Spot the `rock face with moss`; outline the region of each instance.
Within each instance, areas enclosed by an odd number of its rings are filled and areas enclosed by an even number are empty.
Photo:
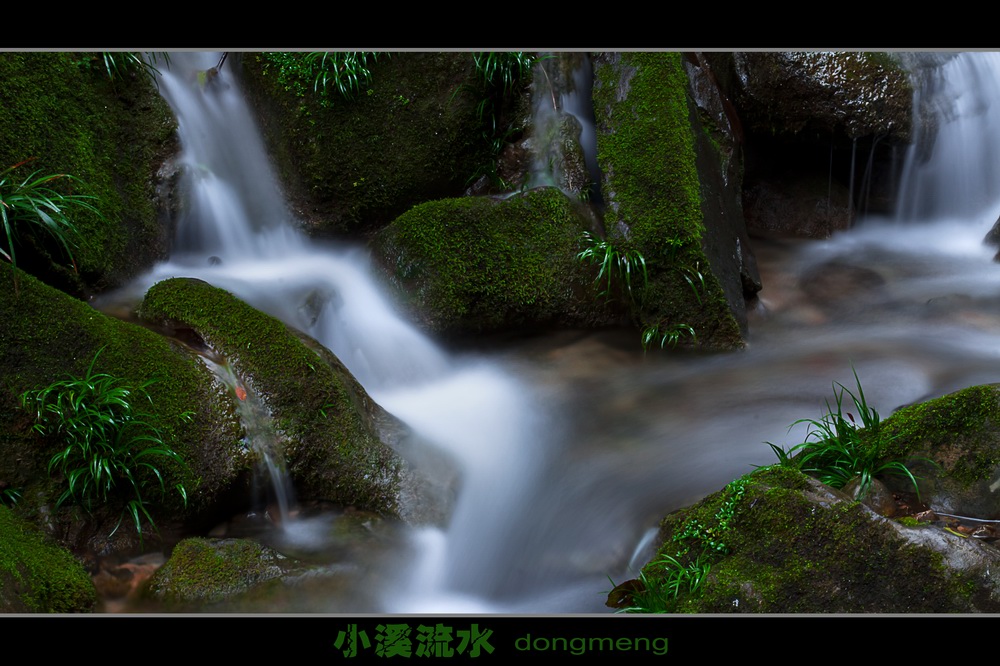
[[[302,53],[245,54],[243,69],[247,92],[258,112],[260,123],[296,212],[320,234],[354,235],[380,228],[418,202],[461,194],[476,170],[493,160],[476,108],[478,103],[471,53],[390,53],[369,61],[372,80],[350,100],[331,90],[326,96],[317,95]]]
[[[401,461],[377,436],[375,420],[378,409],[358,383],[333,355],[316,353],[283,323],[252,308],[229,293],[196,279],[172,279],[154,285],[147,293],[139,311],[143,319],[168,326],[191,328],[211,347],[225,356],[239,377],[263,400],[283,441],[286,460],[298,495],[302,498],[322,498],[344,505],[354,505],[386,515],[399,515]]]
[[[610,321],[613,314],[596,295],[592,271],[575,259],[586,220],[578,215],[572,203],[556,188],[542,188],[504,200],[482,197],[440,200],[418,205],[400,217],[374,239],[374,252],[389,272],[390,279],[415,319],[431,331],[452,335],[497,332],[546,325],[584,325]]]
[[[55,544],[35,526],[15,516],[11,510],[0,504],[0,612],[15,613],[75,613],[92,611],[98,602],[95,588],[83,567],[70,553]]]
[[[913,90],[908,76],[892,53],[811,52],[807,53],[757,52],[753,53],[713,54],[710,58],[724,89],[743,119],[746,147],[746,190],[744,209],[750,231],[768,235],[826,238],[833,232],[851,227],[860,212],[892,212],[897,181],[893,150],[910,142]]]
[[[639,594],[628,595],[622,588],[613,600],[657,610],[693,612],[994,612],[1000,609],[1000,551],[994,545],[913,520],[889,520],[873,513],[867,506],[797,471],[792,460],[784,466],[771,466],[742,478],[696,505],[667,516],[660,527],[663,544],[638,583]],[[879,461],[903,461],[919,482],[920,498],[933,511],[978,520],[993,520],[1000,512],[996,480],[1000,474],[1000,385],[982,385],[902,408],[877,425],[857,430],[859,453]],[[899,493],[913,492],[912,481],[908,476],[881,475],[885,485]],[[665,593],[677,579],[684,581],[684,594]],[[704,579],[693,589],[688,585],[695,571]],[[895,513],[896,503],[889,501],[887,516]],[[814,457],[809,464],[823,466],[822,457]]]
[[[47,234],[32,234],[20,229],[18,260],[20,267],[69,292],[100,290],[122,284],[166,254],[169,241],[166,229],[160,226],[154,203],[157,169],[176,146],[173,117],[148,76],[138,72],[110,80],[99,53],[0,53],[0,80],[5,81],[0,94],[0,170],[31,159],[8,176],[19,184],[36,170],[40,175],[69,174],[78,179],[78,184],[65,180],[54,183],[53,189],[96,197],[91,202],[104,218],[83,210],[70,219],[80,233],[72,238],[73,262]]]
[[[901,409],[883,422],[882,431],[887,456],[911,459],[910,467],[920,478],[921,496],[936,510],[982,519],[991,519],[1000,514],[1000,495],[995,481],[1000,477],[1000,384],[970,387],[936,399]]]
[[[688,96],[688,82],[678,53],[603,53],[595,59],[594,105],[598,131],[598,161],[603,173],[602,188],[607,205],[605,223],[608,239],[617,245],[640,252],[646,259],[650,282],[635,313],[641,327],[665,330],[682,325],[693,327],[700,345],[723,348],[741,347],[741,298],[730,304],[718,276],[739,274],[739,269],[724,271],[714,263],[718,259],[706,253],[706,225]],[[730,294],[743,293],[739,283],[729,290]],[[738,253],[736,241],[732,239],[730,251]]]
[[[15,270],[0,262],[0,367],[5,368],[0,383],[0,479],[14,488],[24,489],[22,504],[33,517],[51,511],[51,529],[65,542],[89,547],[98,552],[127,545],[135,536],[134,529],[124,523],[114,538],[117,546],[105,541],[118,519],[123,506],[116,500],[96,510],[90,518],[68,505],[56,512],[51,509],[64,488],[65,480],[51,477],[46,469],[51,456],[67,445],[57,437],[41,438],[32,428],[33,416],[21,407],[19,397],[24,391],[42,388],[69,375],[81,377],[100,350],[93,371],[107,373],[133,386],[150,379],[157,380],[147,388],[151,403],[136,406],[162,432],[164,441],[184,458],[186,467],[167,462],[163,468],[168,484],[181,483],[188,489],[189,505],[186,509],[177,496],[168,492],[163,503],[149,508],[155,519],[182,518],[207,510],[250,467],[240,448],[241,431],[233,405],[205,367],[163,337],[141,327],[109,317],[18,270],[17,288],[14,283]],[[190,421],[180,418],[185,411],[194,414]]]
[[[929,527],[907,527],[876,515],[863,505],[793,469],[773,467],[753,473],[690,508],[673,513],[664,519],[660,533],[664,543],[654,560],[643,569],[646,590],[664,589],[677,567],[663,563],[667,555],[687,564],[702,552],[711,566],[693,593],[686,584],[679,595],[660,594],[652,610],[663,612],[729,613],[990,612],[1000,611],[1000,552],[984,544],[954,537]],[[626,604],[650,598],[639,595],[633,596]],[[726,526],[720,530],[721,517],[726,519]],[[737,486],[740,496],[732,501]]]

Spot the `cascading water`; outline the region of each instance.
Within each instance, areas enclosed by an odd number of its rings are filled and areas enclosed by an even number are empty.
[[[219,55],[191,53],[172,56],[170,69],[162,75],[161,90],[178,117],[185,212],[177,224],[177,239],[171,260],[137,282],[134,293],[170,276],[194,276],[228,290],[249,303],[312,335],[340,358],[376,401],[404,420],[419,435],[451,452],[463,467],[463,489],[448,531],[428,528],[415,535],[413,543],[425,570],[438,572],[429,578],[413,577],[413,593],[407,593],[409,574],[395,584],[393,597],[381,603],[389,610],[407,604],[488,609],[490,593],[501,587],[498,574],[483,575],[483,571],[503,571],[508,552],[502,544],[515,526],[519,491],[532,475],[526,464],[528,449],[537,454],[543,445],[532,426],[532,392],[491,364],[451,359],[395,315],[372,281],[367,260],[362,252],[319,247],[298,233],[282,200],[261,141],[233,77],[211,70]]]
[[[295,231],[266,167],[268,162],[231,77],[222,75],[203,91],[190,73],[216,64],[218,55],[176,55],[160,86],[179,117],[192,213],[179,223],[176,254],[137,287],[174,275],[194,275],[231,291],[257,307],[313,334],[343,360],[376,400],[424,438],[451,452],[462,465],[463,485],[449,527],[414,529],[408,546],[379,563],[383,585],[302,602],[305,610],[419,612],[601,612],[610,583],[633,577],[654,544],[656,522],[667,512],[695,501],[756,466],[774,462],[765,440],[787,447],[802,440],[805,426],[787,429],[795,419],[819,417],[834,380],[852,386],[852,364],[872,405],[885,415],[901,405],[1000,377],[1000,276],[1000,268],[980,241],[1000,209],[1000,183],[983,178],[976,193],[955,201],[951,194],[965,183],[948,183],[954,170],[970,161],[967,183],[996,170],[1000,128],[983,109],[1000,103],[998,57],[991,54],[956,55],[926,79],[942,84],[921,92],[921,108],[943,109],[932,149],[917,144],[908,159],[901,212],[896,220],[868,219],[828,241],[755,243],[768,313],[752,319],[749,350],[712,357],[641,353],[634,332],[559,333],[491,353],[489,360],[449,357],[398,319],[373,287],[363,255],[314,246]],[[247,176],[243,167],[263,170]]]

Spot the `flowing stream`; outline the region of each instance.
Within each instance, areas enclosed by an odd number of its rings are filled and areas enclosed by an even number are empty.
[[[1000,381],[1000,268],[981,240],[1000,213],[998,56],[991,54],[957,55],[925,78],[920,104],[940,111],[935,141],[911,148],[902,189],[908,196],[895,219],[868,219],[828,241],[754,243],[763,278],[762,311],[752,315],[748,350],[713,356],[642,353],[636,332],[560,332],[481,354],[456,354],[440,348],[399,318],[375,288],[363,251],[317,246],[295,231],[236,83],[227,70],[203,90],[193,75],[218,63],[218,54],[177,54],[163,78],[162,91],[178,115],[191,211],[180,223],[174,257],[134,285],[137,295],[154,282],[177,274],[202,278],[310,333],[338,355],[377,401],[427,440],[453,453],[462,465],[463,487],[448,529],[412,529],[398,553],[377,560],[362,598],[356,588],[339,597],[302,586],[297,610],[344,612],[609,612],[603,605],[610,584],[632,577],[655,545],[650,532],[665,513],[691,503],[774,457],[764,441],[788,447],[802,440],[804,427],[788,428],[795,419],[819,417],[836,381],[852,388],[856,369],[870,403],[884,416],[898,407],[974,384]],[[955,199],[948,181],[959,167],[970,170],[956,182],[974,190]]]

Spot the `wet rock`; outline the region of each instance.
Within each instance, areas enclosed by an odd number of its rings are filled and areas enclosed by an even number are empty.
[[[328,364],[299,340],[296,334],[279,321],[252,308],[229,293],[198,280],[173,279],[154,285],[147,293],[140,309],[142,317],[151,322],[188,326],[228,359],[241,382],[254,388],[275,421],[284,422],[282,446],[297,490],[302,497],[321,497],[394,515],[398,510],[398,458],[377,440],[369,415],[359,407],[372,401],[353,377],[331,354],[334,364]]]
[[[801,613],[864,612],[995,612],[1000,609],[1000,551],[975,539],[958,537],[931,526],[910,527],[880,516],[862,504],[790,468],[773,466],[743,477],[744,492],[732,506],[726,529],[719,526],[720,509],[732,495],[729,490],[711,495],[698,504],[667,516],[660,527],[663,543],[658,556],[676,554],[681,546],[705,553],[697,539],[685,535],[700,533],[725,544],[724,552],[711,556],[711,566],[696,595],[683,591],[675,601],[666,601],[664,612],[730,613],[737,612]],[[648,585],[661,585],[672,570],[655,559],[642,570]],[[690,528],[696,520],[700,530]]]
[[[577,259],[581,236],[589,220],[580,213],[576,204],[555,188],[539,188],[501,200],[483,197],[438,200],[416,206],[379,233],[373,241],[373,252],[385,269],[398,297],[425,329],[452,336],[500,332],[545,326],[591,326],[612,323],[620,318],[597,294],[593,271]]]
[[[983,240],[984,244],[998,249],[994,257],[994,262],[1000,263],[1000,218],[998,220],[986,235]]]
[[[293,563],[275,551],[252,541],[237,539],[213,539],[195,538],[184,540],[177,545],[167,562],[151,578],[145,595],[157,600],[181,604],[195,603],[202,607],[244,594],[256,586],[280,577]]]
[[[856,302],[870,300],[875,292],[885,285],[886,281],[878,272],[868,268],[844,263],[839,261],[832,261],[819,265],[801,277],[801,288],[811,301],[821,304],[829,304],[846,301]]]
[[[1000,515],[1000,385],[973,386],[923,403],[904,407],[883,421],[881,431],[896,451],[910,459],[909,467],[919,478],[922,498],[934,511],[977,518],[993,518]],[[887,482],[891,489],[903,486],[909,482],[889,476]]]
[[[894,167],[897,147],[907,145],[911,131],[912,88],[908,75],[892,55],[883,53],[735,53],[728,59],[718,55],[713,58],[719,78],[740,116],[745,132],[745,211],[751,232],[822,238],[834,231],[850,227],[858,213],[891,211],[894,206],[898,170]]]
[[[751,184],[745,189],[743,202],[748,229],[755,234],[771,238],[793,238],[798,237],[824,239],[830,237],[834,232],[845,230],[854,225],[855,211],[849,204],[849,193],[846,187],[839,183],[833,183],[821,176],[809,179],[800,176],[794,179],[781,176]]]

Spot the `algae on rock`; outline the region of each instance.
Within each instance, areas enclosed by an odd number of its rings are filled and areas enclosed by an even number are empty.
[[[7,507],[0,505],[0,612],[13,613],[67,613],[92,612],[97,602],[97,594],[89,575],[71,553],[56,545],[36,527],[18,517]]]
[[[556,188],[540,188],[502,200],[484,197],[471,197],[433,201],[415,207],[398,218],[375,238],[373,251],[387,269],[390,280],[414,318],[430,331],[450,335],[497,332],[556,324],[582,326],[606,323],[615,319],[614,313],[597,295],[592,272],[576,259],[582,232],[586,229],[586,218],[578,214],[573,203]]]
[[[94,371],[106,372],[135,385],[157,377],[148,390],[151,404],[143,406],[150,423],[162,432],[164,442],[181,455],[188,465],[165,464],[166,476],[184,484],[190,495],[187,509],[176,495],[168,495],[165,503],[152,509],[154,517],[165,515],[175,518],[194,515],[208,508],[249,466],[239,449],[240,431],[233,405],[205,367],[159,335],[141,327],[110,317],[6,264],[0,262],[0,366],[6,368],[0,386],[0,477],[18,487],[41,492],[25,492],[22,503],[28,511],[38,511],[38,495],[54,502],[61,492],[47,473],[48,460],[65,445],[55,439],[41,439],[32,428],[33,418],[21,407],[18,397],[25,391],[45,386],[70,374],[81,376],[99,349],[103,348]],[[95,509],[95,520],[106,522],[106,531],[98,527],[89,535],[67,527],[66,541],[96,539],[92,545],[98,552],[106,547],[105,541],[122,508],[109,506]],[[125,539],[129,530],[124,522],[115,539]],[[195,413],[190,421],[178,418],[187,411]],[[17,294],[14,289],[15,271],[19,286]]]
[[[199,280],[174,278],[155,284],[147,293],[139,310],[142,319],[169,326],[182,325],[194,329],[209,345],[227,357],[237,374],[254,388],[269,409],[284,443],[285,457],[299,497],[322,498],[345,505],[354,505],[386,515],[399,515],[400,471],[401,461],[377,436],[375,422],[377,408],[357,381],[333,355],[321,355],[302,342],[298,334],[278,320],[251,307],[229,293]]]
[[[0,52],[0,80],[5,81],[0,93],[0,170],[26,160],[32,160],[19,169],[25,177],[37,169],[44,174],[70,174],[87,185],[86,191],[73,193],[94,195],[93,204],[102,215],[77,210],[71,221],[79,232],[73,250],[74,265],[57,244],[42,235],[23,235],[21,242],[33,251],[19,253],[19,266],[49,283],[74,292],[105,289],[123,284],[166,254],[169,245],[168,230],[160,225],[155,206],[155,178],[160,165],[176,145],[175,121],[148,76],[124,77],[111,81],[98,63],[100,55],[89,53]]]
[[[688,84],[679,53],[616,53],[599,55],[595,60],[594,105],[598,128],[598,160],[603,173],[602,189],[607,205],[604,221],[608,239],[624,249],[636,250],[646,258],[650,282],[634,315],[641,328],[686,325],[694,328],[699,344],[720,349],[743,346],[741,330],[720,283],[711,257],[704,250],[706,232],[687,88]],[[697,294],[684,278],[685,272],[700,275]]]

